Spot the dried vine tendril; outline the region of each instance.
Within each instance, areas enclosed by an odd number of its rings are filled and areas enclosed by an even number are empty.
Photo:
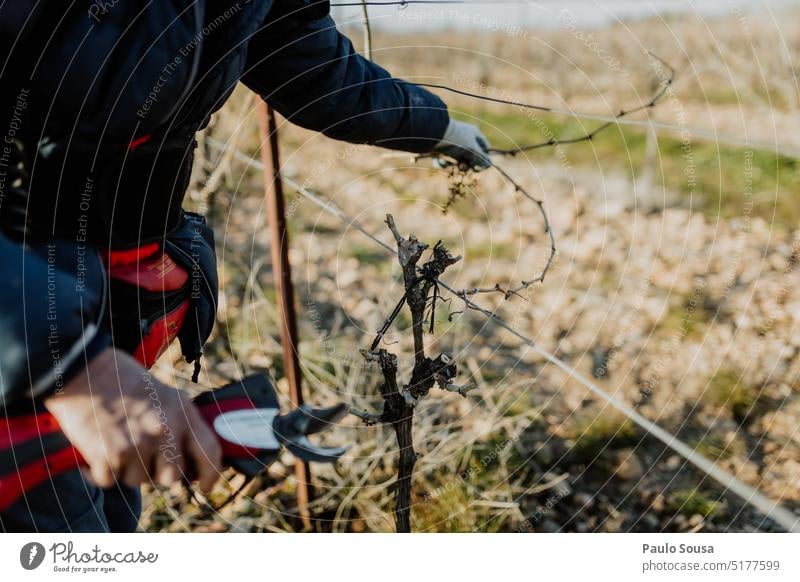
[[[656,106],[664,97],[675,80],[675,69],[652,53],[647,52],[658,64],[659,87],[647,102],[635,107],[620,110],[613,119],[580,136],[568,138],[552,137],[546,141],[507,149],[491,148],[489,154],[513,157],[520,153],[543,148],[589,141],[624,117]],[[550,221],[542,200],[531,194],[503,168],[493,162],[492,166],[515,191],[536,204],[543,221],[543,227],[549,243],[549,252],[544,265],[539,274],[529,279],[523,280],[516,286],[509,284],[504,286],[498,283],[490,287],[475,287],[456,291],[456,295],[464,299],[469,296],[492,293],[501,293],[506,300],[513,296],[525,297],[521,293],[535,284],[543,282],[556,257],[557,249]],[[478,185],[473,171],[457,164],[445,164],[448,169],[448,198],[443,209],[445,213],[456,203]],[[488,97],[464,91],[443,85],[416,83],[422,86],[440,89],[483,100],[547,112],[552,111],[551,108],[527,103]],[[414,159],[434,156],[437,154],[421,154]]]

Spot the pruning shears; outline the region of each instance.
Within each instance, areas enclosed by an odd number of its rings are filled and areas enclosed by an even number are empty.
[[[279,457],[282,447],[303,461],[326,463],[334,462],[346,452],[347,447],[324,447],[312,443],[307,437],[322,431],[336,423],[348,413],[349,407],[343,403],[327,408],[314,408],[304,405],[284,415],[280,415],[280,407],[272,381],[266,375],[258,374],[201,394],[193,400],[204,419],[212,428],[221,444],[224,463],[249,479],[262,472]],[[0,417],[0,511],[4,511],[31,489],[57,475],[86,465],[82,456],[71,444],[61,430],[54,416],[43,410],[32,414]]]

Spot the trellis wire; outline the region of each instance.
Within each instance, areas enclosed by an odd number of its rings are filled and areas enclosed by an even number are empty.
[[[362,21],[363,32],[364,55],[368,60],[372,60],[372,35],[369,17],[368,4],[368,0],[361,0],[361,4],[363,23]]]
[[[467,307],[484,315],[487,319],[510,333],[528,347],[628,418],[638,426],[734,494],[789,532],[800,533],[800,518],[720,467],[684,442],[604,390],[558,357],[538,346],[532,339],[516,330],[511,325],[491,311],[461,294],[445,282],[439,281],[439,285],[464,302]],[[357,221],[329,201],[323,199],[301,184],[289,178],[283,177],[284,182],[305,198],[338,218],[345,224],[354,228],[391,254],[396,255],[396,250],[372,234]],[[208,136],[207,143],[219,151],[231,151],[235,158],[258,170],[264,170],[261,162],[219,140]]]
[[[478,94],[441,84],[416,82],[418,85],[434,88],[477,99],[514,105],[553,114],[617,125],[649,128],[681,134],[687,138],[693,138],[733,147],[744,147],[774,153],[785,157],[800,158],[800,147],[762,140],[756,140],[719,132],[712,129],[687,126],[680,124],[673,124],[647,119],[642,120],[626,118],[618,115],[606,115],[575,111],[561,108],[540,106],[521,102],[507,101]],[[535,5],[536,2],[521,0],[390,0],[383,1],[368,0],[353,2],[342,2],[332,3],[330,7],[367,6],[398,6],[403,8],[411,4],[528,4]],[[531,149],[555,144],[536,144]],[[570,140],[560,140],[561,144],[570,143]]]
[[[460,4],[534,4],[534,2],[530,2],[523,0],[364,0],[366,1],[342,2],[329,3],[331,7],[377,6],[397,6],[402,9],[409,5],[437,5]]]
[[[755,140],[718,132],[715,130],[661,122],[649,119],[632,119],[618,116],[597,114],[570,110],[511,101],[505,101],[439,84],[426,84],[421,82],[416,84],[426,87],[436,88],[476,99],[513,105],[520,107],[538,110],[547,113],[623,126],[650,128],[682,134],[688,138],[692,137],[728,146],[748,148],[774,153],[785,157],[800,158],[800,147],[789,146],[778,143],[761,140]]]

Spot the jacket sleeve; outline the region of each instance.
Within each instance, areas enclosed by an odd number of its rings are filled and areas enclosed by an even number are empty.
[[[15,2],[0,2],[0,61],[3,65],[2,69],[13,64],[8,62],[10,53],[13,47],[17,46],[31,31],[45,8],[45,2],[33,0],[15,0]]]
[[[98,255],[87,246],[65,241],[55,241],[33,248],[18,244],[0,233],[0,275],[3,279],[0,293],[0,411],[27,398],[42,396],[60,389],[74,372],[83,368],[88,361],[109,343],[100,326],[105,300],[104,272]]]
[[[394,78],[384,69],[356,53],[350,41],[337,31],[334,21],[328,14],[329,4],[318,0],[287,0],[272,10],[249,44],[248,63],[242,80],[289,120],[301,126],[321,132],[332,138],[355,143],[366,143],[394,149],[421,153],[430,151],[443,136],[449,120],[446,105],[435,95],[415,85]]]

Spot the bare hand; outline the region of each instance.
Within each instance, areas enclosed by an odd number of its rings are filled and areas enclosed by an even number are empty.
[[[45,399],[45,406],[55,416],[67,437],[87,462],[92,480],[100,487],[111,487],[118,480],[132,487],[147,482],[168,486],[181,479],[188,469],[197,477],[200,490],[209,492],[221,471],[221,450],[218,441],[193,404],[183,393],[160,382],[128,355],[109,347],[92,360],[88,367],[66,385],[61,392]]]

